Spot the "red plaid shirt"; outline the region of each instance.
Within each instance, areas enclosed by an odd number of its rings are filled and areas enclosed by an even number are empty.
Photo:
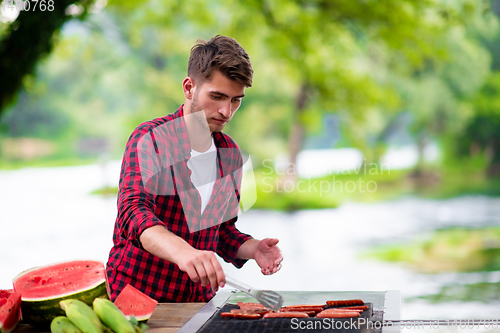
[[[148,228],[157,225],[162,225],[197,249],[214,251],[226,261],[240,268],[247,261],[235,258],[239,247],[252,236],[241,233],[235,226],[237,218],[242,161],[238,146],[229,136],[221,132],[212,134],[217,151],[218,174],[210,200],[204,212],[200,215],[201,198],[189,178],[190,173],[187,164],[191,151],[188,136],[183,117],[183,105],[175,113],[146,122],[137,127],[128,140],[122,163],[118,199],[118,213],[114,229],[113,244],[107,264],[107,272],[111,299],[114,300],[126,285],[130,284],[160,302],[197,302],[210,300],[215,294],[209,286],[203,288],[200,283],[193,283],[185,272],[180,271],[177,265],[159,258],[144,250],[139,240],[141,233]]]

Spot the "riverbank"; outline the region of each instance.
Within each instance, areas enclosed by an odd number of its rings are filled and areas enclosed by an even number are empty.
[[[372,202],[392,200],[407,196],[413,196],[432,199],[445,199],[465,195],[477,195],[500,196],[500,178],[488,179],[481,170],[470,170],[444,169],[440,171],[428,170],[418,178],[412,170],[394,170],[372,175],[351,173],[347,174],[340,174],[308,179],[298,178],[293,182],[282,175],[272,174],[266,174],[259,170],[254,173],[255,179],[256,200],[252,208],[259,209],[285,211],[292,211],[304,209],[319,209],[334,208],[346,202]],[[118,190],[117,186],[109,186],[96,189],[90,194],[109,196],[116,195]]]
[[[481,228],[500,223],[500,199],[483,196],[463,196],[451,199],[425,199],[408,196],[403,198],[388,201],[366,202],[345,202],[336,209],[301,210],[290,212],[251,209],[240,216],[237,223],[239,229],[258,238],[277,237],[285,258],[281,272],[272,276],[263,276],[254,262],[250,261],[240,270],[220,260],[226,273],[257,288],[283,290],[401,290],[403,299],[403,317],[407,319],[452,318],[490,318],[495,316],[498,307],[497,300],[485,297],[483,301],[456,301],[439,298],[440,293],[452,292],[478,284],[473,290],[496,290],[490,284],[500,283],[499,271],[486,272],[423,274],[401,264],[359,257],[375,246],[405,242],[411,243],[418,235],[455,226]],[[0,213],[0,221],[6,221],[3,231],[7,236],[0,244],[0,252],[11,254],[2,258],[0,274],[0,289],[10,288],[12,277],[29,268],[58,261],[81,258],[99,259],[105,262],[112,244],[112,232],[117,212],[115,196],[106,197],[88,194],[96,188],[103,187],[105,177],[100,164],[74,167],[32,168],[0,172],[0,199],[3,204]],[[117,184],[121,162],[116,161],[108,165],[107,184]],[[440,302],[424,298],[433,295]]]

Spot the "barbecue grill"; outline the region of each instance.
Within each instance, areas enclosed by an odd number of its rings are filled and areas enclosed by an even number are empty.
[[[237,308],[237,302],[256,302],[253,298],[242,292],[222,290],[177,332],[182,333],[208,333],[223,332],[227,333],[238,332],[281,332],[286,333],[291,332],[308,331],[307,327],[314,327],[314,332],[377,332],[391,332],[400,331],[395,327],[383,326],[389,322],[401,320],[401,304],[399,291],[364,291],[360,292],[348,291],[278,291],[285,299],[284,306],[300,304],[325,304],[327,300],[362,299],[369,308],[360,319],[356,318],[335,319],[307,318],[293,318],[253,319],[243,320],[222,318],[220,312],[228,312],[232,309]]]

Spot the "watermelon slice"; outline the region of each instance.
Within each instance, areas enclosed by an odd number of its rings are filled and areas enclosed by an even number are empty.
[[[21,316],[21,295],[10,288],[9,290],[0,290],[0,333],[8,333],[14,330],[14,329],[20,320]]]
[[[128,319],[133,316],[137,321],[142,322],[146,322],[151,316],[158,302],[150,297],[146,295],[134,287],[129,284],[122,290],[115,300],[114,303],[125,315]]]
[[[64,315],[64,311],[59,307],[59,301],[69,298],[78,299],[90,305],[96,297],[108,297],[106,286],[106,279],[104,263],[100,261],[92,260],[75,260],[57,263],[35,268],[23,272],[13,279],[14,286],[14,290],[21,294],[23,321],[38,327],[48,327],[52,319],[60,315]]]

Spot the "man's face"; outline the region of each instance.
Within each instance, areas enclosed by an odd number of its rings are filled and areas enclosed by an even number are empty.
[[[241,100],[244,96],[245,86],[238,82],[230,79],[218,71],[214,71],[209,80],[205,81],[204,83],[195,85],[193,93],[193,99],[190,112],[204,111],[209,128],[211,132],[218,132],[222,131],[224,127],[232,118],[234,114],[241,105]]]

